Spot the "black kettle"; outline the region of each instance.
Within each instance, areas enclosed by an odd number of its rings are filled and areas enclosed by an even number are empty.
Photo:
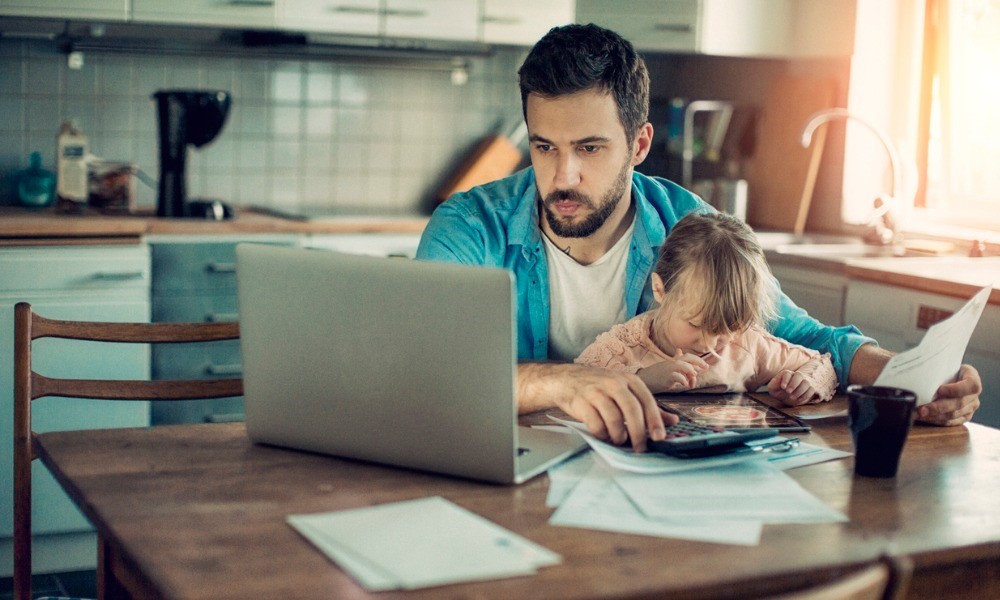
[[[159,90],[151,97],[156,101],[159,130],[160,174],[158,188],[157,217],[179,217],[202,216],[193,214],[189,206],[186,191],[186,158],[187,146],[202,147],[216,138],[225,123],[231,104],[231,95],[224,91],[166,90]]]

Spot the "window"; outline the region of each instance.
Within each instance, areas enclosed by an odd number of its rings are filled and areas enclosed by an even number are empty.
[[[926,0],[919,122],[917,136],[916,162],[919,179],[915,203],[931,216],[957,224],[1000,229],[1000,112],[997,108],[1000,104],[1000,0]]]

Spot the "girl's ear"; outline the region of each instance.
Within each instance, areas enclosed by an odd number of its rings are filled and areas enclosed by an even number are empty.
[[[664,284],[659,274],[653,273],[651,277],[651,284],[654,297],[656,301],[662,305],[665,297],[665,291]]]

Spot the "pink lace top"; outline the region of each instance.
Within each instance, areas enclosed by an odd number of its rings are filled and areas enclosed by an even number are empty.
[[[796,371],[809,380],[823,402],[831,399],[837,388],[836,375],[828,354],[822,354],[779,338],[760,328],[752,328],[735,338],[719,352],[720,360],[699,375],[697,389],[706,392],[733,392],[754,391],[763,386],[783,370]],[[632,373],[670,358],[655,345],[649,334],[653,311],[649,311],[613,327],[607,332],[601,334],[580,355],[574,362]]]

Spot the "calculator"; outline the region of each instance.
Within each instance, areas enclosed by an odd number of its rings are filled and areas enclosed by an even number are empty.
[[[663,453],[672,456],[684,458],[694,458],[729,453],[748,449],[746,442],[773,437],[779,433],[777,429],[764,428],[747,431],[735,431],[683,421],[666,428],[666,438],[661,441],[647,440],[647,451]]]

